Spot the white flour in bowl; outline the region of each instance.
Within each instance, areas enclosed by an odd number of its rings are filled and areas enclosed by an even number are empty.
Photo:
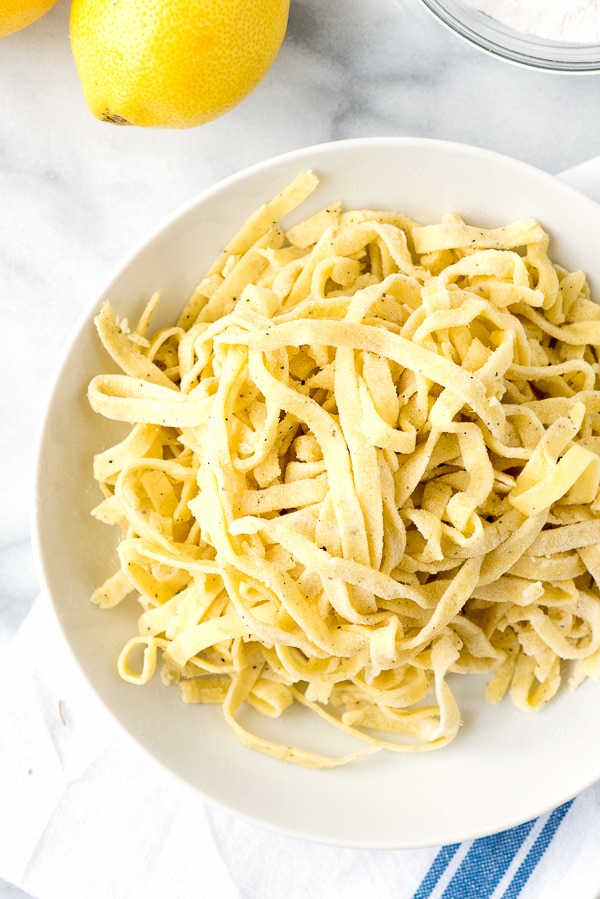
[[[487,14],[499,22],[517,31],[553,41],[583,44],[600,44],[600,0],[467,0],[467,4]]]

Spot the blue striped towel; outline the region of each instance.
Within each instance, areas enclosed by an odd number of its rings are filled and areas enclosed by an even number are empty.
[[[490,899],[518,899],[554,838],[557,831],[574,805],[571,801],[537,819],[500,833],[471,841],[444,846],[440,849],[427,873],[414,894],[414,899]],[[545,896],[548,892],[542,892],[534,886],[528,895]],[[595,882],[589,895],[597,895]],[[580,893],[569,893],[581,897]]]

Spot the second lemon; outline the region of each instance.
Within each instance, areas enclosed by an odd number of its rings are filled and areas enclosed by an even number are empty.
[[[43,16],[56,4],[57,0],[0,0],[0,39],[25,28]]]
[[[147,127],[189,128],[205,123],[231,110],[259,84],[276,57],[286,32],[290,0],[72,0],[70,25],[71,48],[87,104],[95,117],[109,122]]]

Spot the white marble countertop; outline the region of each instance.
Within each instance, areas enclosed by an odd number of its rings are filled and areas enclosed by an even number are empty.
[[[252,95],[228,115],[198,129],[183,131],[120,128],[96,121],[87,110],[70,53],[68,34],[69,3],[63,0],[37,24],[0,41],[0,301],[3,327],[0,538],[0,645],[8,643],[39,590],[30,537],[35,442],[56,361],[80,312],[91,303],[115,266],[177,206],[222,177],[268,157],[305,145],[352,137],[398,135],[433,137],[473,144],[505,153],[555,173],[600,153],[600,76],[564,76],[525,70],[489,57],[449,33],[415,0],[292,0],[288,33],[275,64]]]

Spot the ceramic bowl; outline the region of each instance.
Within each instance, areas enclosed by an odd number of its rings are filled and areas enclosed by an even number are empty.
[[[160,324],[172,322],[213,258],[253,210],[280,191],[301,169],[313,169],[320,177],[320,186],[298,213],[302,217],[339,198],[348,206],[397,209],[421,221],[434,222],[449,210],[483,226],[499,226],[523,215],[539,218],[551,235],[551,257],[569,268],[586,270],[593,289],[600,290],[600,207],[554,177],[516,161],[477,148],[430,140],[392,137],[343,141],[301,149],[235,174],[188,202],[150,235],[108,280],[100,296],[93,297],[64,352],[44,421],[39,451],[35,537],[41,572],[56,614],[80,670],[100,700],[136,744],[201,796],[248,820],[302,838],[354,847],[413,847],[449,843],[507,828],[560,804],[600,777],[600,686],[588,682],[573,694],[566,692],[534,716],[517,711],[508,700],[498,706],[485,705],[480,678],[453,677],[465,721],[455,742],[440,751],[408,755],[381,752],[342,768],[315,772],[277,761],[241,746],[225,723],[220,707],[183,705],[176,690],[162,685],[158,676],[142,689],[121,680],[115,664],[121,647],[136,629],[138,607],[125,603],[107,612],[89,602],[90,594],[116,566],[116,531],[89,515],[100,496],[92,475],[92,457],[123,433],[123,427],[93,414],[85,395],[92,376],[107,369],[108,359],[97,339],[92,319],[102,302],[109,299],[119,315],[133,321],[153,292],[161,290]],[[321,747],[339,752],[343,734],[321,733],[321,724],[298,708],[284,715],[286,740],[321,741]]]

